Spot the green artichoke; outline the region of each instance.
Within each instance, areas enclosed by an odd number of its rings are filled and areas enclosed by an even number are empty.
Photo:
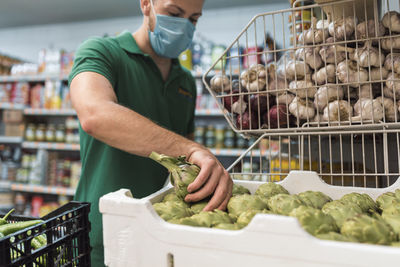
[[[201,212],[190,217],[193,220],[197,222],[200,226],[205,227],[212,227],[219,224],[224,223],[232,223],[231,219],[227,213],[219,210],[215,210],[213,211],[201,211]]]
[[[400,215],[400,205],[393,205],[389,206],[383,210],[382,215],[382,216],[389,215]]]
[[[190,208],[193,213],[195,214],[199,213],[205,208],[208,203],[207,201],[203,201],[199,202],[192,204]]]
[[[393,242],[389,245],[395,247],[400,247],[400,242]]]
[[[396,198],[400,200],[400,189],[397,189],[396,188],[395,193]]]
[[[322,234],[332,232],[339,231],[334,219],[331,216],[324,213],[318,209],[306,206],[301,206],[291,211],[289,215],[293,217],[296,217],[304,229],[305,230],[312,235]]]
[[[316,237],[321,239],[328,240],[340,241],[349,242],[358,242],[357,240],[352,237],[348,237],[338,233],[334,232],[328,232],[330,233],[318,234],[317,233]]]
[[[387,193],[381,194],[376,200],[376,202],[380,209],[383,210],[394,204],[400,204],[400,199],[397,198],[394,192],[387,192]]]
[[[254,195],[242,194],[244,195],[238,195],[231,197],[228,203],[227,208],[229,212],[229,214],[233,216],[233,217],[237,217],[242,213],[248,210],[262,210],[267,209],[267,204],[261,197]]]
[[[289,194],[289,192],[282,186],[273,182],[268,182],[259,186],[255,193],[257,195],[267,198],[267,199],[273,196],[280,194]]]
[[[269,208],[273,213],[278,214],[285,215],[289,215],[291,211],[301,206],[304,206],[305,204],[297,195],[279,194],[269,198],[267,203]]]
[[[188,193],[187,189],[188,185],[192,183],[195,179],[200,171],[200,169],[197,165],[187,162],[185,156],[182,156],[177,158],[171,157],[153,152],[148,156],[162,165],[167,168],[170,173],[170,181],[174,186],[176,195],[183,200]]]
[[[255,215],[259,213],[270,214],[272,213],[268,210],[264,209],[265,210],[248,210],[239,215],[238,219],[237,220],[237,225],[241,228],[242,228],[248,225]]]
[[[190,216],[193,215],[191,211],[186,204],[187,203],[170,201],[168,202],[161,202],[153,204],[153,207],[160,217],[165,220],[168,221],[172,219],[178,219]]]
[[[332,199],[328,196],[321,192],[315,191],[307,191],[303,192],[298,194],[298,195],[300,198],[307,206],[312,207],[317,209],[321,209],[326,203],[332,201]]]
[[[396,241],[396,236],[391,226],[382,220],[376,219],[368,216],[364,214],[360,214],[349,219],[344,222],[341,228],[341,234],[345,235],[345,236],[354,238],[362,243],[368,243],[375,244],[388,245],[395,241]]]
[[[346,220],[355,216],[362,213],[362,211],[360,207],[356,204],[352,203],[344,202],[340,200],[335,200],[325,204],[322,208],[322,212],[324,212],[324,213],[332,216],[338,226],[341,227]]]
[[[214,228],[228,230],[240,230],[240,226],[239,228],[238,225],[231,223],[220,223],[222,224],[218,224],[213,227]]]
[[[400,237],[400,215],[383,214],[382,217],[383,220],[392,227],[393,230],[396,234],[398,240]]]
[[[232,196],[244,194],[250,194],[250,191],[246,188],[243,186],[234,184],[233,187],[232,192]]]
[[[344,202],[357,204],[361,209],[364,212],[370,212],[378,210],[377,204],[374,201],[370,196],[366,194],[362,194],[354,192],[345,195],[340,199]]]

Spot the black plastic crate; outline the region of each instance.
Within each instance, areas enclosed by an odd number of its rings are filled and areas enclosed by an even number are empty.
[[[71,266],[76,267],[91,266],[90,253],[91,249],[90,246],[89,233],[91,229],[90,223],[88,218],[90,207],[89,203],[76,202],[72,201],[64,205],[56,210],[41,218],[44,222],[29,228],[20,231],[0,239],[0,266],[8,267],[21,266],[28,267],[51,266]],[[32,249],[31,244],[33,237],[45,234],[47,241],[47,245],[35,250]],[[37,218],[9,215],[8,222],[32,220]]]

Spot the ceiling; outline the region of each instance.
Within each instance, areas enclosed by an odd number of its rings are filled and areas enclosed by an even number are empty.
[[[139,4],[140,0],[0,0],[0,28],[18,27],[32,25],[61,23],[120,17],[134,16],[140,14]],[[206,0],[204,9],[216,9],[226,7],[256,5],[265,4],[269,2],[276,2],[280,0]]]

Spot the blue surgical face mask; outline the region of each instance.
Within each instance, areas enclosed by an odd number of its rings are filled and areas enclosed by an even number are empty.
[[[181,52],[189,48],[193,38],[195,27],[188,19],[156,14],[154,10],[153,1],[151,1],[152,8],[156,18],[156,22],[153,33],[149,29],[149,37],[152,47],[156,54],[163,57],[172,58],[177,58]]]

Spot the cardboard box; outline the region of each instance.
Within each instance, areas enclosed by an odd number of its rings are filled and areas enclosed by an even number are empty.
[[[6,123],[5,126],[5,136],[13,136],[22,137],[24,136],[25,128],[25,124],[23,123]]]
[[[23,111],[21,110],[4,110],[3,113],[3,122],[8,123],[19,123],[23,122],[24,117],[23,115]]]

